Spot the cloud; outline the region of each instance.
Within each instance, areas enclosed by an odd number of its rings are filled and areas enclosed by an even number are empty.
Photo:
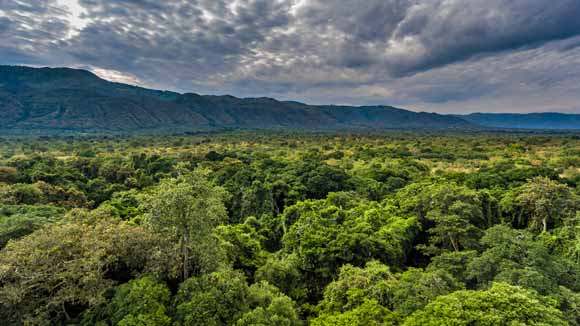
[[[576,0],[547,1],[543,0],[369,0],[362,2],[339,0],[53,0],[40,1],[0,0],[0,62],[40,65],[88,66],[107,71],[103,76],[154,87],[205,93],[229,93],[240,96],[271,96],[319,103],[394,104],[430,110],[462,110],[464,102],[471,110],[491,97],[515,104],[519,110],[532,104],[514,101],[527,92],[538,92],[567,99],[556,107],[572,107],[580,95],[573,95],[580,70],[577,63],[580,40],[580,2]],[[545,101],[536,100],[538,105],[547,105]]]
[[[118,71],[99,68],[89,68],[92,72],[101,78],[114,82],[134,85],[141,86],[145,86],[138,78],[131,74],[125,73]]]
[[[241,68],[247,58],[258,56],[258,44],[263,43],[272,31],[288,25],[290,5],[286,2],[278,1],[236,1],[232,2],[220,1],[114,1],[81,0],[80,4],[84,7],[91,21],[71,43],[70,54],[85,63],[109,69],[128,70],[146,80],[154,81],[161,75],[166,74],[165,83],[174,87],[188,80],[189,85],[181,85],[182,88],[189,88],[195,84],[211,84],[226,78],[230,72]]]
[[[464,60],[474,56],[521,48],[538,46],[550,41],[567,38],[580,34],[580,21],[578,17],[580,10],[580,2],[573,0],[564,0],[556,2],[541,0],[499,0],[451,1],[447,0],[421,3],[410,8],[405,18],[399,24],[387,48],[386,61],[392,63],[396,71],[405,73],[428,70],[430,68]]]
[[[59,49],[70,28],[69,22],[61,17],[66,15],[66,10],[54,0],[38,1],[33,2],[20,0],[0,0],[0,38],[3,42],[0,46],[0,60],[7,63],[27,63],[32,64],[47,61],[52,61]]]

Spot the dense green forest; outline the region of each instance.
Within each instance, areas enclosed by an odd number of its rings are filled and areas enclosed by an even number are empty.
[[[580,325],[580,136],[576,134],[439,133],[313,134],[231,132],[227,133],[158,136],[1,139],[0,146],[0,325],[188,326],[193,325],[317,326],[398,325],[516,326]]]

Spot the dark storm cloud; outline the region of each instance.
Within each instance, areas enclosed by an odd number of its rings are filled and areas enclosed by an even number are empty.
[[[364,67],[366,62],[380,64],[396,75],[413,73],[455,62],[462,61],[474,56],[521,48],[528,46],[539,46],[546,42],[571,37],[580,33],[580,1],[574,0],[549,1],[543,0],[487,0],[457,1],[447,0],[419,1],[399,0],[377,1],[369,0],[362,6],[360,2],[326,1],[311,1],[300,11],[302,21],[313,26],[318,32],[333,36],[342,47],[343,52],[338,54],[345,60],[332,61],[336,64]],[[352,59],[358,55],[363,58],[363,64],[352,64]],[[370,48],[373,60],[365,60],[369,55]]]
[[[224,1],[112,1],[82,0],[81,3],[87,11],[86,16],[91,18],[91,22],[72,42],[70,53],[86,63],[119,70],[130,69],[145,79],[156,79],[160,77],[157,73],[170,75],[169,84],[181,83],[185,80],[208,80],[237,69],[245,57],[251,56],[266,39],[272,30],[289,24],[289,3],[269,0],[241,1],[236,4]]]
[[[488,0],[484,1],[436,1],[414,6],[399,25],[391,40],[395,44],[405,46],[405,40],[410,39],[408,50],[417,49],[416,55],[398,62],[399,58],[395,57],[393,63],[400,63],[398,70],[405,72],[420,71],[465,59],[477,55],[520,48],[527,46],[538,46],[548,41],[566,38],[580,34],[580,1],[574,0],[548,1],[542,0]]]
[[[52,0],[38,1],[12,0],[0,0],[0,38],[1,42],[0,49],[0,60],[5,63],[24,63],[33,64],[51,61],[51,57],[57,52],[62,44],[61,40],[66,37],[70,29],[69,22],[62,18],[66,12]]]
[[[580,42],[580,0],[429,0],[367,0],[363,2],[339,0],[87,0],[0,0],[0,63],[12,63],[84,66],[112,70],[134,76],[150,86],[215,93],[230,93],[243,96],[272,96],[325,103],[341,101],[352,103],[388,103],[434,106],[481,100],[491,96],[499,98],[503,92],[545,91],[565,97],[578,90],[572,85],[580,71],[576,65]],[[66,16],[66,5],[84,9],[76,18],[84,20],[82,26]],[[517,60],[527,60],[535,65],[523,65]]]

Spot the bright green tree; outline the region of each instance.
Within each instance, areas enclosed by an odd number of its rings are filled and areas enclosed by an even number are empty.
[[[167,286],[163,283],[158,281],[152,276],[144,276],[137,279],[132,280],[115,288],[113,297],[109,302],[86,313],[81,324],[86,326],[93,325],[99,325],[103,323],[107,325],[132,326],[171,326],[171,319],[167,314],[171,294]]]
[[[525,214],[529,215],[529,226],[536,229],[540,229],[544,232],[548,231],[549,227],[557,226],[565,219],[574,217],[576,211],[580,206],[580,202],[578,198],[568,186],[549,179],[544,177],[536,177],[528,182],[518,190],[519,195],[516,197],[515,202]]]
[[[398,325],[397,318],[392,314],[390,310],[381,305],[374,299],[366,299],[360,306],[348,311],[340,313],[324,313],[315,318],[310,321],[310,326],[393,326]]]
[[[249,310],[248,297],[248,293],[249,289],[244,276],[241,272],[226,270],[190,278],[181,284],[176,299],[176,308],[175,317],[177,326],[227,326],[231,325]]]
[[[396,208],[391,206],[387,206],[374,202],[358,202],[354,200],[346,193],[339,193],[330,195],[326,200],[300,202],[286,210],[282,217],[286,220],[287,231],[283,239],[285,250],[296,253],[301,262],[300,268],[305,271],[318,282],[309,284],[314,288],[325,285],[331,278],[337,274],[340,267],[345,264],[361,266],[370,260],[376,259],[393,266],[400,266],[406,257],[418,228],[416,218],[400,216]]]
[[[250,310],[243,315],[236,322],[235,326],[297,326],[302,325],[295,303],[287,296],[283,294],[275,287],[265,282],[259,282],[249,287],[248,296],[248,302]]]
[[[178,248],[181,265],[181,280],[187,280],[192,273],[196,275],[215,269],[220,260],[219,244],[214,236],[214,228],[227,220],[227,213],[223,203],[226,196],[225,190],[212,184],[201,171],[188,172],[182,171],[178,177],[163,180],[150,196],[146,204],[149,213],[148,222],[154,230],[174,239]]]
[[[255,281],[265,281],[275,286],[291,297],[296,300],[303,299],[308,291],[307,284],[305,284],[300,268],[300,261],[297,255],[293,253],[288,255],[282,254],[271,255],[261,267],[256,270],[255,277]]]
[[[404,321],[403,326],[439,326],[443,325],[454,326],[491,326],[518,325],[541,326],[567,326],[568,324],[563,315],[555,306],[556,302],[549,298],[540,296],[536,292],[519,287],[508,285],[504,283],[496,283],[487,291],[458,291],[451,294],[439,297],[430,303],[422,310],[418,311]]]
[[[266,259],[267,252],[262,249],[261,242],[262,238],[250,223],[243,223],[245,224],[227,225],[219,226],[216,230],[228,257],[228,260],[233,263],[233,268],[243,270],[250,280],[257,268],[263,265]]]

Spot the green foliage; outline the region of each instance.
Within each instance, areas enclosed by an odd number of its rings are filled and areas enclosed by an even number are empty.
[[[300,264],[300,261],[296,254],[291,254],[289,255],[271,255],[261,267],[256,270],[255,277],[255,281],[265,281],[273,285],[282,290],[282,292],[295,299],[304,299],[308,292],[308,289],[306,285],[303,281],[303,276],[299,268]]]
[[[192,173],[183,172],[176,178],[167,179],[163,180],[146,201],[148,215],[148,224],[156,231],[171,238],[175,241],[181,260],[182,280],[187,279],[192,271],[194,276],[209,271],[215,270],[220,262],[219,255],[219,246],[213,232],[215,227],[226,220],[226,210],[223,204],[226,194],[223,189],[210,183],[199,170]]]
[[[222,246],[224,247],[228,257],[228,261],[232,262],[234,269],[238,269],[243,270],[248,278],[252,278],[256,270],[265,263],[267,252],[261,248],[261,237],[250,223],[233,225],[222,225],[217,228],[218,237],[222,240]]]
[[[102,205],[106,206],[110,209],[112,216],[125,220],[135,220],[140,223],[145,211],[142,202],[146,200],[145,196],[134,189],[127,191],[117,192],[112,195],[110,200],[103,203]]]
[[[491,189],[496,187],[507,188],[520,186],[531,179],[540,176],[548,177],[551,179],[556,179],[558,175],[554,170],[544,166],[521,166],[512,161],[507,160],[503,160],[482,168],[468,175],[465,181],[467,185],[476,189]]]
[[[198,325],[213,326],[222,326],[231,325],[237,320],[243,316],[243,313],[249,310],[248,297],[249,288],[242,273],[227,270],[190,278],[181,284],[176,299],[176,314],[175,312],[176,325],[181,326],[194,326]]]
[[[324,198],[328,193],[349,190],[352,188],[348,175],[342,170],[323,164],[316,165],[308,164],[303,167],[304,171],[301,180],[307,191],[307,195],[309,198],[320,199]]]
[[[33,232],[48,223],[57,220],[64,215],[64,209],[50,206],[2,205],[0,207],[0,250],[7,244],[9,240],[16,240]]]
[[[535,241],[533,234],[523,230],[515,230],[503,225],[499,225],[487,230],[481,242],[486,247],[479,257],[472,259],[467,268],[470,278],[475,279],[480,286],[488,286],[492,281],[506,282],[514,285],[518,285],[533,289],[543,294],[551,293],[555,291],[560,280],[564,270],[550,254],[541,242]]]
[[[544,326],[568,325],[562,313],[556,309],[555,302],[548,298],[540,296],[533,291],[496,282],[488,291],[460,291],[447,295],[439,297],[427,305],[425,309],[418,311],[404,321],[403,326],[432,326],[448,325],[452,326],[517,325]]]
[[[272,190],[266,185],[259,181],[255,181],[244,191],[241,201],[240,214],[242,217],[253,216],[260,216],[263,214],[273,214],[275,205]]]
[[[35,185],[31,184],[17,184],[10,186],[6,186],[0,189],[0,197],[3,203],[16,205],[29,204],[27,205],[35,204],[41,201],[43,195],[41,190]]]
[[[83,317],[81,325],[99,325],[105,323],[108,325],[131,326],[171,326],[171,319],[167,314],[170,301],[170,292],[166,285],[158,281],[153,276],[143,276],[115,288],[113,297],[105,304],[89,311]]]
[[[265,326],[269,325],[298,326],[302,324],[295,303],[287,296],[282,293],[275,287],[264,281],[248,286],[242,273],[237,271],[227,270],[222,271],[191,278],[182,283],[175,300],[176,309],[175,316],[175,325],[185,326],[198,325],[216,325],[223,326],[233,325],[246,326],[255,325]]]
[[[343,312],[354,309],[362,304],[368,299],[373,299],[386,307],[388,303],[387,281],[393,276],[388,267],[376,261],[371,261],[363,268],[356,267],[349,265],[345,265],[340,269],[340,273],[338,279],[328,285],[324,291],[324,298],[320,303],[320,309],[322,313]]]
[[[388,309],[378,304],[376,300],[370,299],[372,300],[366,300],[359,306],[351,310],[341,313],[324,313],[314,319],[310,323],[311,326],[393,326],[398,325],[397,320]]]
[[[18,171],[16,168],[8,166],[0,166],[0,182],[4,182],[9,183],[14,182],[17,180],[18,176]]]
[[[364,202],[358,203],[338,194],[321,201],[306,201],[289,208],[285,211],[283,216],[288,224],[295,222],[288,226],[283,241],[286,251],[295,252],[300,260],[300,268],[323,280],[332,278],[343,264],[363,265],[368,261],[374,259],[397,266],[403,262],[413,240],[414,235],[418,229],[417,221],[413,218],[400,217],[394,207],[384,206],[375,202]]]
[[[23,205],[46,204],[51,204],[68,208],[83,208],[89,205],[88,201],[84,194],[74,187],[66,189],[62,187],[49,184],[43,181],[39,181],[33,184],[16,184],[0,188],[0,202],[10,205]]]
[[[580,159],[580,136],[565,134],[451,133],[317,134],[233,131],[224,133],[199,133],[175,136],[14,138],[0,139],[0,324],[10,326],[30,325],[165,326],[206,325],[568,325],[580,326]]]
[[[248,302],[251,310],[245,313],[241,318],[236,321],[235,325],[240,326],[298,326],[302,325],[299,315],[294,303],[290,298],[283,294],[275,287],[265,282],[260,282],[249,287],[248,296]]]
[[[468,283],[468,269],[467,271],[468,263],[470,262],[478,255],[478,251],[465,251],[455,252],[445,252],[438,256],[432,258],[430,263],[427,268],[429,271],[438,270],[444,270],[454,277],[458,281],[465,283]]]
[[[103,295],[106,290],[117,282],[136,276],[147,270],[164,270],[167,263],[161,260],[160,253],[163,248],[163,241],[155,235],[143,228],[105,218],[92,221],[75,220],[65,223],[60,223],[47,226],[17,241],[9,243],[0,253],[0,304],[5,307],[4,313],[8,319],[34,321],[46,319],[56,322],[60,320],[70,320],[74,311],[101,303],[104,299]]]
[[[512,211],[513,215],[517,216],[520,223],[525,217],[526,223],[530,228],[538,229],[544,232],[548,231],[549,227],[553,228],[562,225],[565,220],[574,217],[580,202],[578,198],[569,187],[544,177],[536,177],[521,187],[513,190],[517,195],[506,196],[502,201],[502,205],[506,211]]]
[[[418,246],[428,254],[439,254],[448,250],[457,251],[474,247],[480,232],[479,227],[484,227],[486,222],[482,210],[482,204],[480,196],[477,192],[466,187],[450,183],[437,182],[439,183],[424,183],[412,184],[397,193],[396,202],[404,211],[414,212],[423,223],[429,234],[429,244]]]
[[[569,324],[575,326],[580,325],[580,294],[576,292],[570,290],[564,287],[560,287],[561,296],[560,299],[560,309],[563,313]]]
[[[388,294],[388,307],[401,316],[406,316],[424,307],[431,301],[439,296],[448,294],[462,287],[450,274],[442,270],[424,271],[420,269],[411,268],[404,272],[397,274],[386,282],[386,291]]]
[[[387,311],[390,319],[394,320],[402,316],[406,316],[424,307],[432,300],[439,296],[448,294],[462,287],[451,276],[443,270],[429,271],[424,271],[420,269],[410,269],[402,273],[392,274],[387,266],[375,261],[367,263],[365,269],[346,265],[342,267],[338,279],[327,286],[324,292],[324,298],[319,305],[320,314],[318,318],[326,319],[337,314],[347,316],[358,313],[360,306],[369,305],[377,309]]]

